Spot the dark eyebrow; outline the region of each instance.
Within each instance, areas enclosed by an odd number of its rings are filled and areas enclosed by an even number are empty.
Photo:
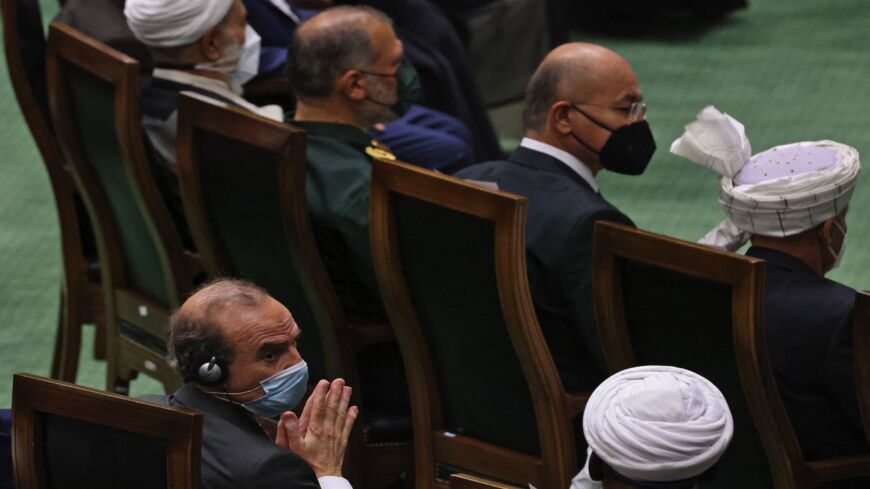
[[[284,340],[283,341],[267,342],[260,345],[257,350],[257,357],[263,356],[273,351],[282,351],[288,349],[291,343],[290,341]]]

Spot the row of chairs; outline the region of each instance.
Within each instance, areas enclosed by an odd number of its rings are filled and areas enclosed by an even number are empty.
[[[15,374],[13,382],[15,415],[14,434],[14,475],[19,489],[46,489],[59,486],[74,487],[146,489],[198,489],[200,485],[202,414],[158,405],[124,396],[28,374]],[[450,489],[518,489],[501,483],[467,474],[453,474],[450,479]]]
[[[171,391],[179,382],[165,360],[165,319],[201,274],[243,276],[263,285],[292,310],[306,330],[302,351],[316,375],[355,379],[354,356],[359,346],[387,339],[390,332],[347,324],[318,254],[305,204],[305,132],[195,95],[183,95],[179,115],[179,174],[185,211],[199,253],[185,251],[152,178],[138,117],[136,62],[58,23],[50,27],[47,68],[50,104],[57,147],[62,148],[93,221],[99,249],[106,308],[109,371],[106,388],[122,391],[135,371],[156,377]],[[536,320],[526,280],[524,239],[526,199],[399,163],[378,160],[373,164],[370,214],[373,256],[384,302],[404,359],[411,395],[414,432],[414,470],[418,487],[439,487],[454,473],[468,472],[519,485],[531,482],[538,487],[566,487],[585,455],[571,434],[586,399],[564,393]],[[637,364],[666,364],[689,368],[709,378],[721,388],[734,412],[736,431],[732,447],[701,487],[813,487],[823,481],[870,474],[869,458],[810,462],[803,459],[775,387],[765,349],[762,318],[763,263],[756,260],[617,225],[599,223],[595,240],[596,307],[606,360],[612,372]],[[366,482],[375,488],[377,460],[391,457],[401,462],[407,450],[370,450],[361,441],[350,454],[370,469]],[[856,349],[867,347],[865,327],[856,328]],[[861,362],[856,371],[867,380],[868,368]],[[855,316],[870,324],[864,308]]]

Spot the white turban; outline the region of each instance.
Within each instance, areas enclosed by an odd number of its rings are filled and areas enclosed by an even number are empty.
[[[813,228],[839,214],[847,205],[857,182],[860,169],[858,153],[854,148],[832,141],[804,142],[778,146],[753,156],[743,125],[709,105],[698,114],[697,120],[685,126],[685,133],[672,143],[671,152],[711,169],[722,176],[719,201],[728,216],[699,242],[734,251],[744,244],[752,234],[775,237],[791,236]]]
[[[638,481],[657,482],[669,482],[680,481],[698,476],[716,463],[729,444],[733,433],[733,420],[726,401],[720,391],[708,380],[688,370],[665,366],[642,366],[624,370],[610,377],[595,389],[589,400],[584,413],[583,422],[584,433],[590,449],[607,465],[622,476]],[[588,478],[588,459],[587,466],[575,479],[572,488],[600,487]]]
[[[210,29],[216,26],[228,13],[235,0],[127,0],[124,11],[128,25],[137,39],[148,46],[162,48],[176,47],[189,45],[197,41]]]

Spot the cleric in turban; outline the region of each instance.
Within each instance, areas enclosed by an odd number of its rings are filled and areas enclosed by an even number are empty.
[[[742,124],[712,107],[706,107],[671,147],[672,152],[711,169],[720,175],[720,203],[728,217],[703,238],[700,242],[734,251],[750,240],[752,244],[746,255],[765,260],[764,316],[767,347],[780,393],[804,456],[810,460],[869,453],[857,402],[853,369],[852,328],[855,290],[826,278],[825,274],[839,265],[844,254],[849,201],[856,189],[860,168],[858,150],[844,144],[826,140],[780,145],[754,155]],[[869,481],[855,482],[854,487],[870,487]]]

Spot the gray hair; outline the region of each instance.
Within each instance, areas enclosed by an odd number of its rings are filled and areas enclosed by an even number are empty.
[[[522,123],[524,131],[533,130],[537,131],[543,129],[550,106],[560,97],[560,86],[561,82],[567,74],[564,64],[558,63],[553,63],[540,67],[532,76],[526,88],[522,114]]]
[[[328,9],[299,27],[295,32],[288,51],[288,79],[297,97],[323,98],[330,93],[336,79],[348,70],[364,68],[375,61],[380,53],[374,51],[367,25],[372,19],[393,25],[391,19],[378,10],[368,7],[339,6]],[[316,22],[316,17],[325,16],[338,18],[335,22]]]
[[[171,363],[185,382],[198,382],[198,368],[206,357],[214,356],[227,363],[233,362],[235,350],[229,342],[220,323],[219,312],[228,306],[250,309],[258,308],[264,299],[270,296],[265,290],[251,282],[237,279],[218,278],[203,285],[194,292],[188,302],[192,299],[196,300],[196,305],[192,307],[184,307],[174,312],[169,321],[168,349]]]

